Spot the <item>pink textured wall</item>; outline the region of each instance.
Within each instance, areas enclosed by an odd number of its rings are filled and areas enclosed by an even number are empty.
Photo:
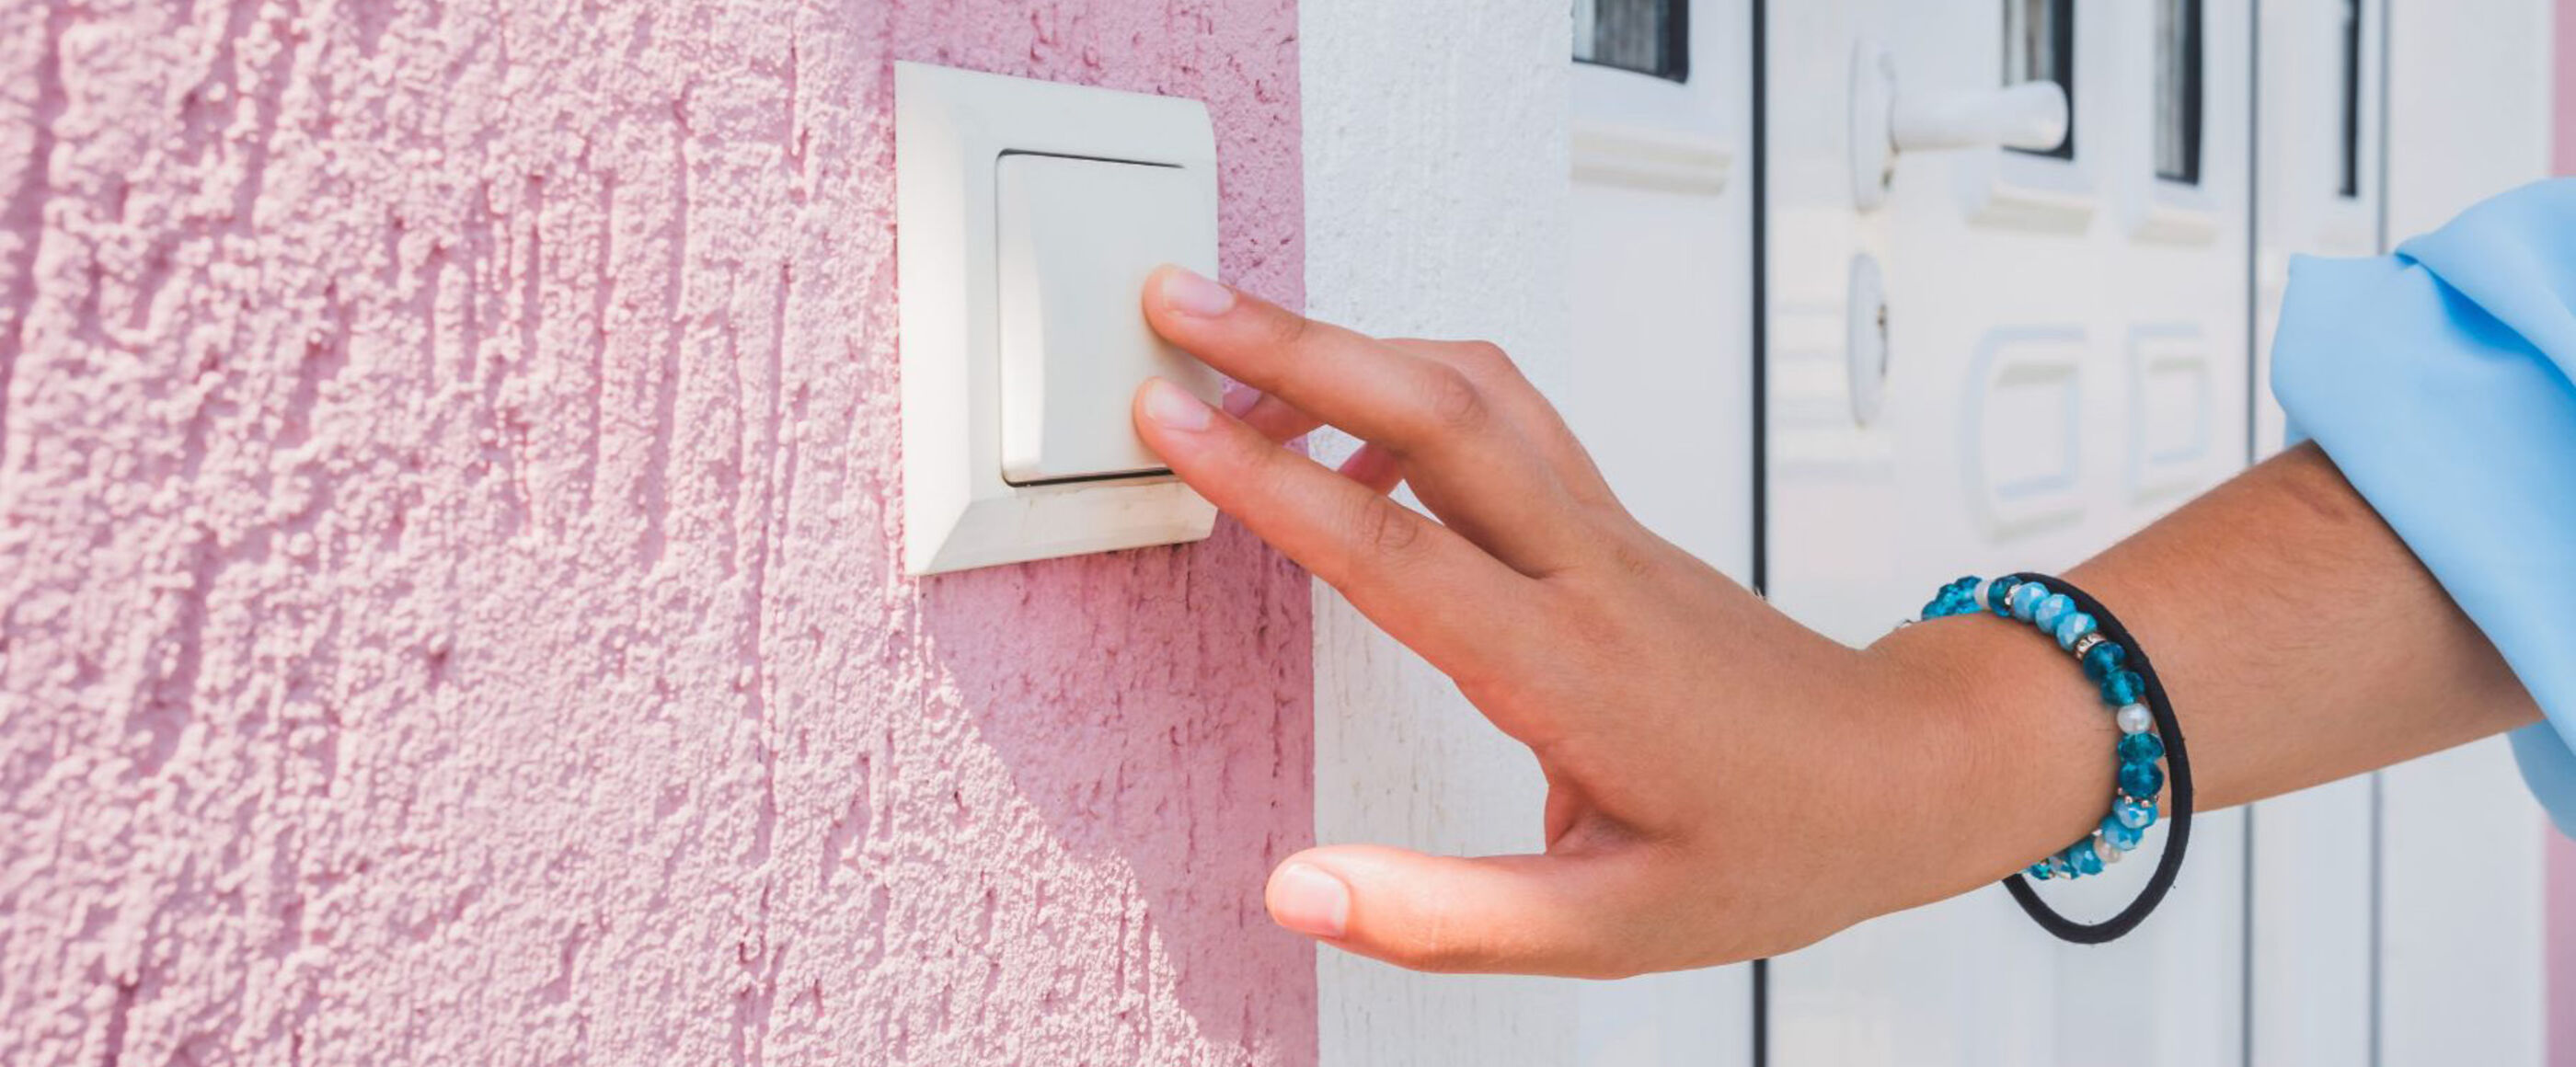
[[[1232,527],[1209,543],[913,581],[900,576],[889,60],[904,58],[1207,98],[1220,131],[1227,274],[1294,303],[1301,277],[1294,0],[881,0],[645,3],[16,0],[0,7],[0,962],[0,1063],[1307,1063],[1315,1057],[1311,952],[1260,918],[1263,873],[1311,833],[1307,581]]]

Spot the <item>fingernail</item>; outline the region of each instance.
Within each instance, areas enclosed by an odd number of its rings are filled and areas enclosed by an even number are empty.
[[[1211,409],[1196,397],[1165,379],[1150,378],[1144,387],[1142,406],[1146,418],[1169,429],[1192,432],[1206,429],[1211,423]]]
[[[1276,922],[1293,932],[1324,939],[1339,939],[1345,934],[1349,908],[1349,889],[1341,880],[1320,868],[1305,863],[1291,863],[1280,869],[1271,880],[1269,888],[1269,908]]]
[[[1173,266],[1162,273],[1159,285],[1161,297],[1166,308],[1182,314],[1198,317],[1215,317],[1230,311],[1235,303],[1235,294],[1231,289],[1181,267]]]
[[[1226,393],[1223,403],[1223,409],[1230,417],[1243,418],[1259,401],[1263,395],[1259,390],[1247,387],[1237,386]]]

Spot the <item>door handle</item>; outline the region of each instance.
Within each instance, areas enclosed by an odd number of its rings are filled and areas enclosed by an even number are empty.
[[[1992,89],[1931,94],[1900,94],[1894,102],[1889,124],[1892,147],[1899,152],[1996,146],[2037,151],[2053,150],[2065,141],[2069,120],[2067,99],[2062,87],[2053,81],[2036,81]]]
[[[1873,41],[1866,39],[1855,42],[1850,87],[1849,145],[1855,206],[1866,212],[1882,203],[1900,152],[1999,147],[2046,151],[2065,142],[2070,122],[2067,96],[2059,84],[2045,80],[2001,87],[1946,91],[1900,88],[1891,53]]]

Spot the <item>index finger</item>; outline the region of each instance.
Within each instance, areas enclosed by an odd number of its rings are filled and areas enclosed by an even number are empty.
[[[1176,386],[1157,378],[1142,387],[1135,402],[1135,427],[1180,478],[1210,502],[1343,594],[1360,612],[1465,686],[1491,677],[1544,642],[1533,624],[1532,583],[1452,532],[1379,493],[1277,445],[1240,421],[1213,411]],[[1498,725],[1519,737],[1524,725],[1497,720]]]
[[[1407,478],[1444,522],[1510,566],[1533,577],[1545,577],[1585,561],[1595,541],[1577,520],[1576,508],[1547,460],[1516,426],[1511,406],[1494,403],[1474,377],[1458,367],[1335,325],[1312,320],[1169,265],[1152,275],[1143,305],[1156,332],[1237,380],[1401,457]]]

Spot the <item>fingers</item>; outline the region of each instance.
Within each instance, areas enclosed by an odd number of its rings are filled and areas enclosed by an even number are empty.
[[[1357,953],[1421,971],[1498,972],[1607,977],[1631,973],[1635,952],[1621,951],[1638,933],[1619,924],[1609,865],[1586,859],[1534,855],[1475,858],[1441,857],[1379,846],[1351,845],[1311,849],[1291,857],[1273,872],[1264,895],[1269,912],[1282,927]]]
[[[1322,421],[1272,396],[1244,386],[1227,397],[1227,412],[1239,418],[1274,441],[1285,442],[1311,432],[1322,425]]]
[[[1283,443],[1310,432],[1321,423],[1273,397],[1247,389],[1237,389],[1225,398],[1224,410],[1272,441]],[[1381,494],[1390,493],[1402,480],[1401,464],[1393,454],[1378,446],[1364,443],[1336,469],[1344,476]]]
[[[1373,445],[1364,444],[1341,464],[1337,471],[1345,477],[1379,494],[1390,493],[1403,478],[1399,464],[1391,454]]]
[[[1562,569],[1579,561],[1591,540],[1579,526],[1571,502],[1542,458],[1469,373],[1441,360],[1427,359],[1342,328],[1306,319],[1174,267],[1164,267],[1150,280],[1143,306],[1156,331],[1216,368],[1294,409],[1341,428],[1402,457],[1406,476],[1443,521],[1518,570],[1535,575]],[[1258,401],[1250,412],[1275,427],[1289,422],[1288,414],[1264,414]]]
[[[1529,647],[1530,582],[1451,531],[1366,486],[1278,446],[1240,421],[1223,415],[1168,381],[1153,379],[1138,391],[1135,428],[1186,484],[1342,593],[1362,613],[1454,677],[1475,678]],[[1506,731],[1518,733],[1516,724],[1497,721]]]

